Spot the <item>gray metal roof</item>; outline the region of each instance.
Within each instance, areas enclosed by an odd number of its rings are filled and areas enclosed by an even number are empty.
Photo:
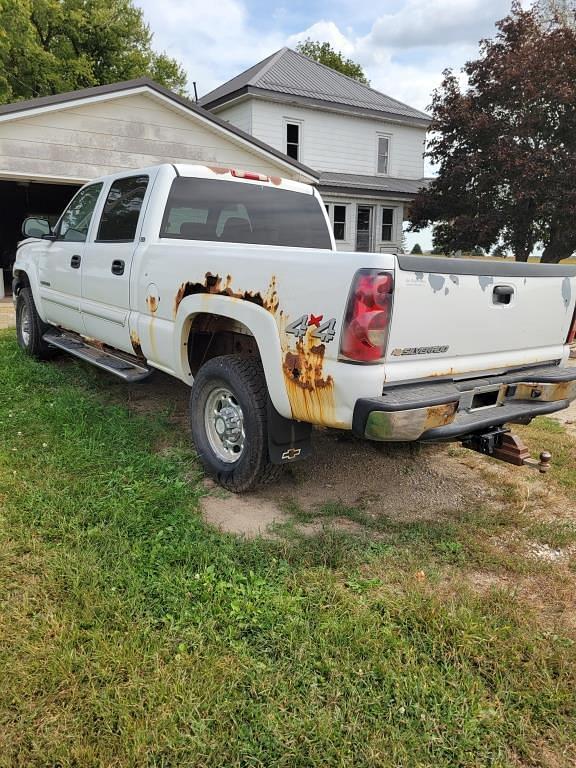
[[[202,106],[211,109],[245,93],[279,96],[335,108],[371,113],[382,117],[389,116],[424,125],[431,121],[428,115],[286,47],[285,47],[202,97],[199,102]]]
[[[420,189],[426,186],[430,180],[425,178],[416,180],[396,178],[385,176],[369,176],[353,174],[322,172],[318,186],[321,193],[331,191],[340,193],[345,192],[357,192],[365,195],[369,193],[379,196],[394,194],[409,197],[414,197]]]
[[[81,99],[110,94],[146,87],[169,99],[222,129],[240,138],[268,154],[273,156],[294,167],[314,179],[319,177],[318,172],[293,159],[264,142],[245,132],[195,103],[146,77],[98,86],[52,95],[0,105],[0,116],[19,113],[34,109],[55,105],[61,105]]]

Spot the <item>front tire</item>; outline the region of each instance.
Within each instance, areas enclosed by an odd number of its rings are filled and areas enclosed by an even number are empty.
[[[39,360],[47,360],[54,356],[55,350],[43,340],[43,336],[49,326],[42,322],[36,309],[31,289],[27,286],[21,289],[17,297],[16,306],[16,327],[18,344],[26,354]]]
[[[201,462],[207,472],[222,486],[234,492],[243,492],[278,478],[281,467],[270,463],[268,451],[267,412],[267,387],[261,364],[257,358],[230,355],[213,358],[202,366],[194,382],[190,400],[190,421],[192,436]]]

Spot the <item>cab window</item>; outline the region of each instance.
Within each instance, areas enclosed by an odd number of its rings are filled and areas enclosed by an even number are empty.
[[[96,183],[80,190],[72,200],[60,220],[57,231],[58,239],[60,240],[76,242],[84,242],[87,237],[88,231],[95,206],[103,186],[103,183]]]
[[[149,179],[148,176],[139,175],[115,180],[112,184],[108,193],[100,221],[96,240],[102,242],[130,242],[135,239],[138,222]]]

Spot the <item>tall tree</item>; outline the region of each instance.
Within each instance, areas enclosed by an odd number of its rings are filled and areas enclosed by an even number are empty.
[[[152,47],[152,34],[144,19],[142,10],[134,6],[132,0],[0,0],[0,103],[50,94],[144,76],[148,76],[166,86],[182,93],[186,84],[186,76],[180,65],[164,53],[157,53]]]
[[[312,41],[309,37],[303,42],[298,43],[296,47],[296,51],[318,62],[352,78],[366,85],[370,84],[361,66],[341,53],[333,49],[331,45],[327,42]]]
[[[576,248],[576,179],[573,173],[576,157],[576,30],[554,19],[545,22],[538,9],[524,10],[515,2],[511,14],[497,24],[498,31],[494,39],[482,41],[479,59],[465,64],[466,85],[449,69],[444,74],[444,81],[433,97],[431,134],[428,155],[439,167],[439,175],[415,199],[411,212],[411,229],[416,230],[435,222],[434,241],[437,246],[447,251],[468,250],[480,246],[487,250],[497,242],[510,249],[518,260],[525,261],[538,243],[544,246],[542,261],[556,262],[571,255]]]

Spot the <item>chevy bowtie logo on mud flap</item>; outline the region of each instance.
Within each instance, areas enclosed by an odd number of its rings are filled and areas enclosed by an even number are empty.
[[[390,353],[395,357],[402,356],[437,354],[441,354],[447,352],[449,348],[448,344],[439,346],[403,348],[396,348]]]

